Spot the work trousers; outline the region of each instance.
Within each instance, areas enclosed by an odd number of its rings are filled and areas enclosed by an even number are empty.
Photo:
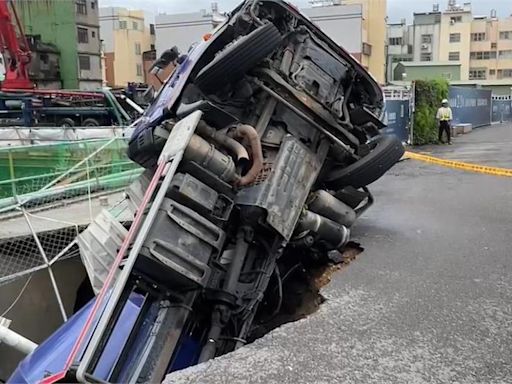
[[[451,132],[450,125],[449,121],[440,121],[439,124],[439,141],[442,142],[443,131],[444,132],[446,132],[447,140],[448,143],[451,142]]]

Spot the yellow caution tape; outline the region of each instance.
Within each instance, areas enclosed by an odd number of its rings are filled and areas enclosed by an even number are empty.
[[[458,161],[442,159],[414,152],[406,151],[405,153],[405,157],[430,163],[451,168],[485,174],[509,177],[512,177],[512,169],[484,166],[476,164],[462,162]]]

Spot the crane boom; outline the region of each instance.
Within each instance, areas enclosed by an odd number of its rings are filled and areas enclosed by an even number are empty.
[[[6,64],[6,74],[5,79],[1,86],[1,89],[34,89],[34,84],[30,81],[28,73],[28,66],[31,61],[31,54],[28,43],[24,34],[23,29],[13,4],[11,0],[0,0],[0,54],[7,52],[9,57]],[[23,43],[20,45],[16,31],[16,25],[19,32],[20,39]],[[11,11],[9,11],[9,3],[11,7]]]

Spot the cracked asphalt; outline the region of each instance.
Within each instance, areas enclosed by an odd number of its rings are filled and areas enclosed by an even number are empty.
[[[354,240],[359,241],[365,249],[349,266],[333,276],[332,282],[321,291],[327,300],[315,314],[297,322],[284,325],[250,345],[228,355],[168,376],[165,383],[263,383],[267,384],[390,383],[512,383],[512,179],[472,173],[406,160],[398,164],[371,188],[376,198],[376,204],[358,222],[353,232]],[[455,139],[455,145],[421,148],[441,157],[495,166],[512,168],[512,125],[497,125],[478,129],[469,135]]]

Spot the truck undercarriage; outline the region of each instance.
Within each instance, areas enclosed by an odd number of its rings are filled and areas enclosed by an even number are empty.
[[[271,279],[275,279],[279,288],[284,276],[293,265],[329,259],[329,253],[342,251],[350,236],[350,227],[374,201],[366,186],[382,176],[404,153],[397,138],[380,135],[383,95],[369,74],[347,54],[294,9],[279,0],[245,1],[213,35],[198,55],[190,50],[139,123],[130,143],[129,156],[147,169],[142,179],[127,190],[128,197],[138,209],[130,230],[115,243],[111,233],[97,221],[87,231],[112,262],[95,302],[88,310],[87,320],[61,372],[45,381],[116,382],[158,382],[169,372],[212,359],[243,346],[269,314],[261,309],[262,300],[275,302],[280,289],[269,288]]]

